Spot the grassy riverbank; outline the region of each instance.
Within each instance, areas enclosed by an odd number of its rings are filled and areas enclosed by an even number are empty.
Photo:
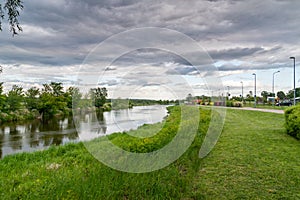
[[[6,157],[0,161],[0,199],[148,199],[152,198],[157,199],[178,199],[188,197],[196,197],[198,192],[193,190],[191,179],[192,180],[199,170],[200,160],[197,158],[202,138],[206,131],[210,114],[210,110],[203,110],[201,113],[201,125],[195,141],[184,155],[179,159],[164,169],[148,173],[135,174],[117,171],[110,168],[102,164],[97,160],[87,151],[82,143],[50,148],[49,150],[33,153],[34,154],[25,153]],[[111,140],[116,144],[135,152],[161,148],[167,142],[173,138],[176,133],[180,119],[180,109],[174,108],[163,126],[162,130],[148,141],[131,139],[123,134],[114,135],[110,136]],[[156,129],[159,124],[142,126],[143,133]],[[156,144],[156,140],[162,141]]]
[[[149,173],[133,174],[114,170],[100,163],[88,153],[83,144],[72,144],[60,147],[53,147],[48,150],[31,154],[25,153],[6,157],[0,161],[0,199],[145,199],[295,199],[300,198],[300,145],[299,141],[287,135],[284,128],[284,116],[280,114],[228,109],[224,130],[217,144],[211,153],[205,159],[199,159],[198,154],[203,138],[208,126],[208,121],[210,114],[210,110],[202,110],[200,126],[196,139],[186,153],[168,167]],[[175,135],[167,130],[177,129],[180,110],[174,109],[157,137],[166,137],[162,143],[145,142],[143,147],[152,147],[148,150],[160,148]],[[132,151],[145,151],[139,146],[141,141],[132,141],[123,134],[111,136],[112,142]],[[147,125],[142,127],[143,133],[153,130],[157,125]]]

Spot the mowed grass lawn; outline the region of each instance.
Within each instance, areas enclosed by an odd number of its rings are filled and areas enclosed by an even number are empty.
[[[211,153],[206,158],[202,160],[198,176],[194,179],[195,183],[195,189],[204,197],[208,199],[300,199],[300,142],[285,133],[284,122],[284,116],[280,114],[268,113],[264,113],[255,111],[233,110],[228,109],[224,129],[222,134],[217,144]]]
[[[186,153],[173,163],[163,169],[149,173],[133,174],[114,170],[98,162],[84,147],[82,143],[50,148],[49,150],[29,154],[27,153],[5,157],[0,163],[0,199],[300,199],[300,142],[285,133],[284,122],[284,116],[280,114],[228,109],[224,129],[215,147],[207,157],[199,159],[198,154],[207,126],[207,120],[211,113],[207,110],[202,110],[200,129],[195,141]],[[173,109],[159,137],[168,137],[168,133],[175,127],[180,115],[179,110]],[[155,125],[142,126],[142,131],[148,131],[155,130]],[[124,143],[124,135],[120,136],[115,135],[113,140]],[[129,141],[123,145],[129,148]],[[149,143],[148,146],[152,147],[155,144]],[[169,137],[173,137],[171,132]]]

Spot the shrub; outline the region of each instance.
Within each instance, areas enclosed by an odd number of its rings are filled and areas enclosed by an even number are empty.
[[[285,110],[285,126],[288,134],[298,139],[300,139],[300,106],[298,105],[299,106],[294,106],[289,108]]]
[[[233,102],[233,107],[242,107],[242,102]]]
[[[233,107],[233,101],[226,101],[226,107]]]
[[[242,102],[236,101],[226,101],[226,107],[242,107]]]

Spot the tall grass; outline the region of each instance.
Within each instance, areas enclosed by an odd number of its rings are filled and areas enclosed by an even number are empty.
[[[207,129],[210,115],[210,110],[201,110],[200,128],[196,136],[195,140],[187,151],[176,161],[163,169],[148,173],[141,173],[137,174],[118,171],[110,168],[102,164],[91,155],[85,148],[83,143],[75,144],[69,144],[65,146],[57,147],[53,147],[48,150],[32,153],[24,153],[6,157],[0,161],[0,199],[178,199],[191,198],[195,197],[196,193],[193,189],[191,181],[198,171],[200,162],[198,158],[198,153],[202,139]],[[177,108],[170,109],[170,114],[167,120],[163,124],[145,125],[140,129],[129,134],[131,135],[138,134],[140,130],[143,133],[159,130],[158,127],[163,127],[158,134],[152,137],[145,142],[145,139],[137,139],[126,134],[114,134],[109,137],[114,143],[130,151],[140,152],[151,151],[161,147],[170,141],[174,136],[179,125],[181,111],[178,106]],[[97,144],[97,140],[91,142]]]

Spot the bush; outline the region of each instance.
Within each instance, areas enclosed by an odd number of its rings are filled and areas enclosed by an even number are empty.
[[[285,110],[285,126],[288,134],[298,139],[300,139],[300,106],[298,105],[299,106],[294,106],[289,108]]]
[[[233,102],[233,107],[242,107],[242,102]]]
[[[226,107],[233,107],[233,101],[226,101]]]
[[[226,107],[242,107],[242,102],[236,101],[226,101]]]

